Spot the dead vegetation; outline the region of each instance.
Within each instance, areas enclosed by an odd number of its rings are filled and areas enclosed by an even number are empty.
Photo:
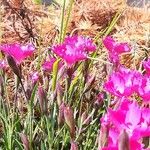
[[[130,43],[133,45],[133,49],[132,53],[121,56],[122,64],[128,67],[134,67],[138,65],[145,57],[149,55],[149,46],[150,14],[150,10],[146,8],[133,8],[126,5],[124,0],[118,0],[120,1],[112,0],[107,0],[103,1],[91,0],[88,1],[84,0],[76,0],[73,6],[69,23],[67,31],[67,34],[74,34],[85,35],[93,37],[106,28],[110,24],[117,12],[123,12],[120,18],[114,28],[112,33],[114,37],[120,41],[125,41]],[[54,43],[60,31],[61,19],[61,5],[51,5],[46,7],[43,5],[39,5],[33,4],[32,0],[3,0],[1,7],[1,28],[2,34],[1,43],[9,43],[18,42],[22,43],[33,42],[36,46],[43,45],[43,52],[45,47],[47,47]],[[105,50],[101,50],[100,57],[106,57]],[[97,65],[99,71],[102,72],[104,66],[100,64]]]
[[[143,44],[146,38],[145,37],[149,32],[149,23],[150,19],[149,14],[150,16],[149,10],[145,8],[142,9],[127,7],[124,0],[117,1],[113,0],[100,1],[94,0],[87,1],[83,0],[76,0],[73,8],[68,29],[68,34],[72,33],[73,34],[82,34],[87,35],[94,36],[103,29],[107,27],[110,23],[117,12],[121,10],[125,10],[119,22],[115,27],[116,32],[114,36],[121,40],[123,36],[124,41],[131,41],[135,39]],[[16,0],[4,0],[1,5],[2,15],[3,37],[2,36],[3,42],[13,42],[18,41],[25,42],[29,42],[29,39],[37,39],[40,35],[44,42],[43,44],[50,45],[54,36],[59,32],[61,12],[61,6],[51,5],[46,8],[44,6],[38,5],[33,4],[31,0],[24,0],[20,1]]]

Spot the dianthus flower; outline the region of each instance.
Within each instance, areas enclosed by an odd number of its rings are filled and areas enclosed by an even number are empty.
[[[150,102],[150,77],[146,76],[142,76],[144,77],[141,79],[141,82],[139,82],[138,92],[139,96],[141,96],[143,100],[143,101],[148,102]]]
[[[150,123],[149,125],[150,120],[149,117],[146,116],[150,114],[150,112],[149,110],[144,108],[140,108],[137,103],[138,102],[131,102],[125,99],[123,99],[118,109],[116,110],[108,109],[108,113],[101,119],[101,126],[104,126],[106,123],[110,125],[108,137],[108,146],[104,148],[103,149],[103,150],[107,150],[111,147],[117,150],[118,150],[119,138],[119,136],[123,129],[128,134],[129,138],[129,143],[130,150],[144,150],[144,144],[141,142],[143,137],[147,137],[150,136]]]
[[[108,36],[104,38],[103,41],[104,46],[106,47],[109,53],[109,58],[111,62],[116,64],[117,63],[119,62],[119,55],[125,52],[129,52],[131,50],[128,44],[126,43],[117,43],[114,39],[109,36]]]
[[[4,45],[0,45],[0,50],[3,52],[7,55],[9,55],[14,58],[14,59],[19,65],[26,57],[27,59],[27,57],[32,55],[35,49],[33,45],[31,44],[26,45],[14,44],[2,44]]]
[[[42,67],[43,71],[50,72],[53,70],[53,64],[55,63],[56,59],[57,58],[51,58],[48,60],[44,61],[44,64],[43,62]],[[60,64],[58,65],[59,69],[61,68],[63,64],[62,61],[58,63]]]
[[[150,75],[150,59],[148,59],[148,60],[143,62],[144,69],[145,69],[147,74]]]
[[[141,78],[141,74],[135,70],[125,69],[127,68],[120,67],[118,72],[116,72],[112,73],[108,80],[104,85],[105,90],[116,96],[121,97],[125,96],[126,97],[130,96],[135,92],[137,91],[139,85],[139,81]]]
[[[90,52],[92,52],[96,50],[96,46],[93,43],[91,39],[85,37],[79,36],[74,36],[70,37],[70,36],[66,38],[62,44],[60,44],[53,46],[52,51],[53,49],[53,52],[64,60],[65,60],[68,65],[70,66],[74,64],[79,61],[87,59],[87,54]]]
[[[53,65],[56,60],[55,58],[50,58],[50,60],[48,61],[44,61],[44,64],[43,62],[42,67],[43,71],[46,71],[51,72],[53,68]]]

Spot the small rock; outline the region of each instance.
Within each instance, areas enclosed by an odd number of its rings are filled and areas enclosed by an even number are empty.
[[[46,6],[51,4],[52,2],[52,0],[42,0],[42,4],[46,5]]]
[[[146,5],[148,5],[150,2],[150,0],[127,0],[127,3],[129,6],[142,8],[143,7]]]

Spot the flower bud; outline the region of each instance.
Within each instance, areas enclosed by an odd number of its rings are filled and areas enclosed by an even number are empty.
[[[108,125],[102,125],[100,131],[99,135],[97,136],[99,136],[98,139],[98,149],[100,149],[107,146],[108,145],[108,141],[109,129]]]
[[[30,79],[32,82],[32,87],[36,86],[35,85],[39,80],[39,74],[36,70],[36,72],[32,72],[30,75]]]
[[[71,137],[72,138],[76,137],[75,136],[75,124],[73,112],[71,108],[72,107],[66,106],[64,110],[64,115],[65,121],[69,128]]]
[[[95,78],[96,74],[94,72],[93,75],[89,77],[88,78],[85,85],[84,90],[84,92],[87,92],[91,87],[95,81]]]
[[[0,96],[3,97],[5,92],[4,87],[4,81],[2,76],[0,76]]]
[[[6,70],[7,66],[6,61],[4,60],[0,60],[0,69],[5,70]]]
[[[97,97],[97,99],[94,104],[96,105],[94,106],[100,106],[98,107],[102,106],[104,99],[104,93],[99,93]]]
[[[126,131],[124,130],[120,133],[119,137],[118,146],[118,150],[130,150],[129,137]]]
[[[47,99],[46,94],[42,86],[41,85],[38,89],[39,100],[38,98],[40,106],[40,107],[42,114],[47,114]]]
[[[26,95],[29,100],[31,98],[32,92],[31,88],[28,87],[26,90]]]
[[[85,111],[81,116],[81,123],[82,125],[86,125],[89,124],[90,120],[90,116],[88,116],[88,115]]]
[[[64,114],[65,104],[63,102],[59,107],[58,121],[58,124],[59,126],[63,125],[64,121]]]
[[[62,88],[60,84],[58,82],[56,89],[57,98],[57,102],[58,106],[60,106],[62,102],[63,89]]]
[[[21,73],[19,68],[16,62],[12,56],[8,55],[7,58],[8,63],[11,68],[13,71],[18,77],[19,78],[21,79]]]
[[[78,146],[76,142],[72,141],[71,142],[71,146],[70,150],[78,150]]]
[[[22,133],[20,133],[21,140],[23,144],[24,148],[24,150],[29,150],[29,141],[26,135]]]
[[[59,69],[58,78],[59,79],[63,77],[65,75],[66,71],[67,70],[65,65],[61,65],[63,66]]]

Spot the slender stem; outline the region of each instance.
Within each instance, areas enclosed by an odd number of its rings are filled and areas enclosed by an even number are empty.
[[[105,64],[108,64],[113,65],[113,64],[107,61],[103,60],[99,58],[95,58],[87,56],[89,57],[86,58],[90,58],[89,59],[101,62]]]
[[[26,100],[27,101],[28,101],[28,97],[25,90],[23,83],[20,77],[18,77],[19,80],[23,90]]]
[[[74,1],[75,0],[71,0],[70,2],[70,6],[68,10],[67,17],[63,31],[64,31],[63,34],[62,40],[64,40],[66,34],[67,28],[68,25],[71,12]]]
[[[61,26],[60,33],[59,41],[60,43],[64,40],[62,39],[63,37],[63,33],[64,23],[65,9],[66,4],[66,0],[64,0],[62,12],[61,22]]]

